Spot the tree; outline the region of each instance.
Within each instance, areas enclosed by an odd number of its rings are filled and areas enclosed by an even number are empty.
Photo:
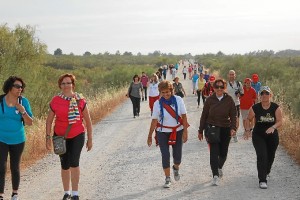
[[[54,55],[57,56],[61,56],[62,54],[62,50],[59,48],[58,48],[54,51]]]
[[[121,55],[120,51],[118,49],[115,54],[116,55]]]
[[[92,54],[88,51],[87,51],[82,55],[85,56],[91,56]]]
[[[126,51],[122,54],[125,56],[132,56],[133,55],[132,52],[128,52]]]

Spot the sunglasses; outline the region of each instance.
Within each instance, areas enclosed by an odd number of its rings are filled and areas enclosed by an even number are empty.
[[[266,91],[264,91],[260,93],[261,97],[263,95],[269,95],[270,93]]]
[[[62,82],[61,85],[71,85],[73,83],[71,82]]]
[[[222,85],[223,86],[217,85],[216,84],[215,89],[223,89],[226,88]]]
[[[13,87],[17,89],[23,89],[23,86],[18,84],[14,84]]]

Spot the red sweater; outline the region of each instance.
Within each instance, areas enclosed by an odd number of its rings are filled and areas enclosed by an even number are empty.
[[[251,108],[254,104],[256,99],[256,92],[254,88],[252,87],[251,87],[247,90],[245,86],[243,87],[244,91],[244,95],[241,97],[240,98],[240,109],[247,110]]]

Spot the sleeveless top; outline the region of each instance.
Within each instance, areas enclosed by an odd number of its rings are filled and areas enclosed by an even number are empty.
[[[174,91],[175,89],[175,94],[181,92],[182,92],[182,88],[183,88],[182,84],[179,82],[178,84],[174,83],[173,82]]]
[[[279,105],[273,102],[271,102],[270,108],[266,109],[263,108],[261,103],[258,103],[252,106],[253,110],[255,114],[255,121],[256,119],[255,125],[253,130],[253,134],[258,134],[267,135],[265,131],[276,123],[276,118],[275,114],[276,110],[279,106]],[[277,128],[274,132],[275,133],[277,132]]]

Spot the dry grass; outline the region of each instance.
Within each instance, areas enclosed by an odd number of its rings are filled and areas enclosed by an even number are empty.
[[[27,138],[26,145],[22,158],[22,167],[27,167],[29,166],[50,152],[46,149],[45,138],[45,118],[41,119],[34,119],[34,125],[30,126],[31,127],[26,127]],[[97,94],[93,97],[87,97],[88,105],[91,117],[93,124],[100,121],[102,119],[107,115],[113,111],[116,107],[126,100],[125,95],[128,89],[124,87],[120,89],[111,91],[105,91]]]
[[[288,111],[284,109],[285,110],[283,116],[283,125],[279,132],[280,136],[280,143],[286,150],[291,157],[300,165],[300,124],[298,120],[292,118],[292,117]]]

